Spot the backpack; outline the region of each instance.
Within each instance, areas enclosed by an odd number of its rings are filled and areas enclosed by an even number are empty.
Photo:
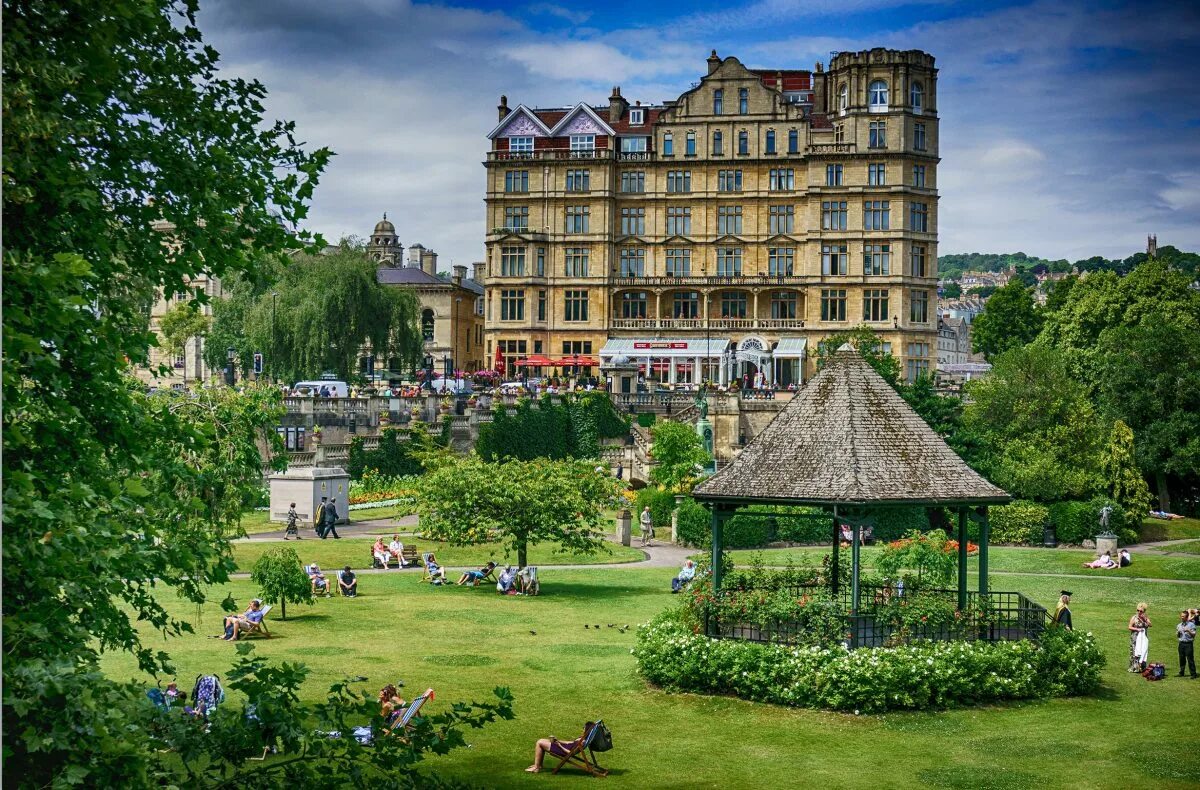
[[[596,731],[592,736],[589,747],[591,751],[598,752],[605,752],[611,750],[613,746],[611,733],[602,721],[595,724]]]
[[[1160,663],[1149,663],[1142,674],[1147,680],[1156,681],[1164,679],[1166,675],[1166,668],[1164,664]]]

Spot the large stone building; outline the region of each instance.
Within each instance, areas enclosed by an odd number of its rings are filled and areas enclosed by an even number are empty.
[[[582,355],[588,363],[619,356],[635,359],[649,379],[672,382],[723,381],[749,374],[784,386],[812,375],[814,345],[830,333],[864,323],[879,333],[910,376],[936,366],[936,305],[938,121],[935,58],[921,51],[874,50],[840,53],[814,71],[749,69],[733,57],[709,57],[707,73],[678,99],[660,104],[630,103],[615,87],[607,106],[533,108],[501,102],[487,157],[486,357],[512,363],[528,355]]]
[[[437,253],[418,244],[411,246],[407,263],[404,259],[404,249],[394,227],[385,214],[372,233],[367,248],[368,255],[379,263],[377,278],[380,284],[412,289],[420,304],[420,320],[424,341],[424,352],[434,358],[436,370],[443,371],[443,361],[448,359],[453,368],[470,372],[489,367],[484,353],[483,288],[481,283],[483,263],[475,263],[471,278],[467,276],[467,266],[453,265],[451,275],[439,275],[437,268]]]

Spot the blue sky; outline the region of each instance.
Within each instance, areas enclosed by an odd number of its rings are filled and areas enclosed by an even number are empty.
[[[661,4],[626,0],[589,5],[560,2],[407,2],[391,0],[285,0],[269,3],[202,0],[201,29],[222,55],[227,74],[258,77],[269,89],[268,113],[297,121],[302,139],[338,152],[315,195],[310,227],[334,239],[344,234],[367,235],[385,210],[406,246],[419,242],[438,251],[442,268],[483,258],[483,159],[499,96],[507,93],[510,105],[566,106],[581,101],[604,103],[613,84],[629,99],[652,103],[676,97],[703,73],[708,52],[736,56],[750,67],[810,69],[832,52],[880,46],[923,49],[935,55],[940,72],[940,252],[1025,252],[1053,258],[1123,257],[1144,247],[1146,234],[1157,233],[1160,244],[1200,249],[1200,3],[1043,1],[1024,3],[913,2],[890,0],[758,0]]]

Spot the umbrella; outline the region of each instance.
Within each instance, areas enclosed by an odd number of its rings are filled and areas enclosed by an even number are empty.
[[[554,361],[544,356],[535,354],[525,358],[516,360],[514,364],[518,366],[537,367],[549,367],[555,364]]]
[[[591,367],[598,364],[597,360],[591,357],[579,355],[570,355],[557,360],[557,364],[564,367]]]

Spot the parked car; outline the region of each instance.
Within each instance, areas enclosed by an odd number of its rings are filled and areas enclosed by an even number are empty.
[[[347,397],[349,392],[348,384],[344,381],[330,380],[314,380],[312,381],[301,381],[296,383],[293,388],[293,392],[305,387],[311,390],[311,394],[315,395],[320,392],[323,386],[329,390],[332,397]]]

